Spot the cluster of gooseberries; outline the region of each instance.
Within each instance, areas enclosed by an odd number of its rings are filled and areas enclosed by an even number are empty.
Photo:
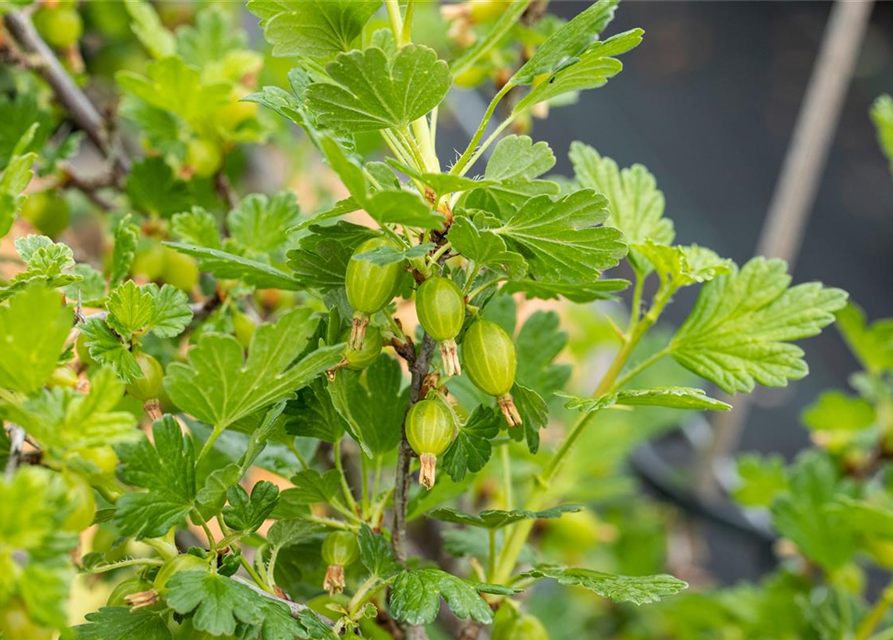
[[[424,279],[415,292],[415,306],[419,322],[426,333],[438,342],[444,374],[447,378],[465,372],[478,389],[494,397],[509,426],[518,426],[523,422],[510,394],[516,374],[516,352],[511,336],[498,323],[475,317],[466,322],[468,311],[464,294],[451,278],[436,274]],[[380,330],[370,323],[373,316],[384,309],[395,298],[405,271],[400,261],[381,265],[360,256],[381,247],[396,248],[388,238],[376,237],[360,244],[349,261],[346,274],[346,288],[348,301],[355,311],[351,331],[345,336],[347,344],[342,361],[336,368],[363,369],[378,357],[383,345]],[[405,421],[406,438],[421,461],[420,482],[429,489],[434,485],[436,460],[450,445],[456,430],[456,419],[451,407],[443,395],[433,390],[410,408]],[[456,340],[467,325],[462,341],[462,359],[460,363]]]

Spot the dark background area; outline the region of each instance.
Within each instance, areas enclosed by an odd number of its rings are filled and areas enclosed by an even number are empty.
[[[677,242],[703,244],[741,264],[753,254],[830,11],[832,2],[784,1],[676,1],[628,0],[621,4],[607,35],[638,27],[645,29],[644,43],[623,57],[624,70],[601,89],[582,93],[577,104],[552,110],[548,119],[535,121],[533,137],[549,141],[559,161],[555,171],[566,176],[573,173],[566,154],[571,141],[580,139],[624,166],[639,162],[651,169],[667,199],[666,215],[675,220]],[[868,113],[873,100],[882,93],[893,93],[893,2],[877,2],[853,79],[849,87],[841,120],[793,274],[795,283],[816,280],[846,289],[872,320],[893,315],[893,178],[878,145]],[[847,378],[858,366],[836,331],[831,330],[804,343],[812,375],[786,389],[758,393],[742,443],[743,450],[779,451],[790,457],[806,443],[805,431],[799,428],[799,413],[823,388],[847,386]],[[684,292],[665,314],[669,322],[681,323],[693,303],[695,292]],[[569,19],[588,6],[588,2],[552,0],[549,11]]]
[[[675,221],[678,242],[703,244],[743,265],[753,254],[832,6],[830,2],[780,1],[664,1],[628,0],[622,3],[607,35],[638,27],[645,29],[644,43],[623,58],[625,70],[601,89],[582,93],[577,104],[552,110],[548,119],[535,121],[533,138],[547,140],[558,158],[556,174],[572,174],[566,151],[573,140],[583,140],[625,167],[637,162],[646,165],[655,175],[667,201],[666,215]],[[816,280],[846,289],[872,320],[893,315],[893,181],[868,114],[872,103],[881,93],[893,93],[893,2],[877,2],[846,99],[841,119],[793,273],[795,283]],[[843,387],[858,365],[835,330],[803,342],[812,375],[781,390],[762,390],[755,395],[740,449],[781,453],[790,458],[807,444],[807,432],[800,427],[799,414],[824,388]],[[707,560],[709,572],[724,583],[757,578],[775,564],[770,542],[694,514],[710,549]],[[695,300],[696,291],[684,291],[664,315],[669,322],[681,324]],[[569,19],[588,6],[588,2],[552,0],[549,11]],[[471,111],[464,118],[476,124],[490,94],[478,104],[458,96],[457,107]],[[670,500],[692,515],[693,510],[670,495]],[[465,134],[456,131],[457,147],[464,146]]]

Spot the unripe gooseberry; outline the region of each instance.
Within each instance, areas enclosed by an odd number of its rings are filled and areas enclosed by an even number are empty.
[[[528,614],[514,616],[510,619],[502,621],[494,626],[492,636],[492,640],[549,640],[549,636],[542,622],[535,616]]]
[[[81,532],[92,524],[96,513],[96,503],[92,488],[86,480],[77,474],[65,471],[63,475],[67,490],[68,503],[70,510],[62,526],[63,530],[71,532]]]
[[[416,310],[420,323],[427,333],[440,342],[440,349],[446,376],[459,375],[461,371],[455,338],[461,330],[465,317],[465,299],[459,287],[450,279],[442,277],[432,277],[421,284],[416,293]]]
[[[437,456],[443,453],[449,446],[452,441],[454,433],[454,419],[450,410],[443,402],[425,399],[418,402],[411,407],[406,417],[406,436],[411,447],[419,456],[421,461],[420,482],[430,490],[435,482]]]
[[[322,545],[322,558],[328,565],[323,584],[323,588],[327,590],[330,595],[342,592],[345,586],[344,573],[344,567],[354,562],[360,556],[355,534],[345,531],[337,531],[328,534]]]
[[[510,391],[514,384],[517,362],[515,349],[511,336],[499,325],[494,322],[482,319],[472,324],[466,332],[463,341],[462,356],[465,369],[472,381],[480,390],[497,398],[497,402],[509,426],[518,426],[523,422],[514,404]]]
[[[132,381],[126,388],[128,393],[132,396],[143,402],[147,402],[157,399],[161,392],[162,388],[163,369],[157,359],[150,355],[144,352],[139,352],[135,357],[140,370],[140,375],[134,377]]]
[[[134,594],[144,592],[152,589],[153,584],[138,577],[132,577],[120,583],[114,588],[109,596],[107,603],[108,606],[129,606],[127,598]]]
[[[64,365],[60,365],[52,373],[47,383],[48,387],[53,387],[74,388],[78,382],[78,377],[76,372],[72,369]]]
[[[74,45],[83,34],[83,21],[77,10],[72,7],[62,7],[56,8],[44,7],[37,12],[34,19],[35,25],[39,32],[50,45],[58,49],[65,49]]]
[[[393,298],[399,285],[404,268],[401,262],[393,262],[381,267],[368,260],[356,259],[358,255],[369,252],[378,247],[387,247],[396,248],[390,240],[380,237],[376,237],[362,243],[354,252],[347,266],[345,284],[348,301],[355,311],[350,340],[351,347],[358,350],[362,349],[366,329],[371,315],[383,309]]]
[[[345,348],[344,353],[345,368],[350,370],[359,371],[364,369],[373,363],[378,357],[382,350],[382,338],[379,328],[374,325],[367,326],[363,347],[359,349],[355,349],[348,344]],[[349,340],[349,332],[345,332],[341,339],[346,342]]]
[[[199,138],[193,138],[188,143],[187,148],[186,165],[191,168],[195,175],[201,178],[205,178],[213,176],[221,168],[223,161],[223,154],[218,144],[210,140]]]
[[[250,316],[240,311],[235,311],[232,318],[234,329],[234,335],[243,348],[248,348],[257,326],[257,324]]]
[[[161,594],[166,593],[168,581],[175,575],[182,572],[195,571],[202,571],[207,572],[210,568],[208,560],[187,553],[178,555],[166,561],[156,575],[153,584],[155,591]]]

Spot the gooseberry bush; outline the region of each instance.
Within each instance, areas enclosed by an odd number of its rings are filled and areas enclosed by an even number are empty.
[[[803,350],[792,342],[817,334],[843,312],[847,335],[869,372],[857,382],[864,399],[823,396],[811,422],[831,453],[809,455],[788,472],[779,460],[741,462],[743,503],[771,507],[777,529],[834,585],[853,583],[852,558],[859,548],[830,538],[854,512],[875,527],[860,532],[889,558],[889,507],[870,500],[868,481],[839,490],[845,469],[866,469],[888,442],[875,426],[890,417],[889,360],[888,326],[866,328],[843,291],[816,283],[794,284],[782,260],[755,258],[740,266],[702,246],[679,244],[654,177],[641,165],[622,168],[582,140],[571,145],[572,177],[550,176],[556,160],[548,144],[528,138],[534,122],[586,90],[601,88],[622,70],[621,59],[642,43],[642,29],[610,33],[617,0],[600,0],[566,22],[546,14],[539,0],[483,0],[442,6],[415,0],[256,0],[183,8],[132,0],[120,3],[14,0],[0,3],[4,26],[0,142],[0,230],[15,266],[0,286],[0,463],[0,632],[5,640],[229,638],[544,638],[567,629],[639,637],[699,637],[685,583],[635,547],[635,517],[612,526],[588,510],[601,496],[630,497],[618,483],[625,452],[653,431],[633,429],[656,411],[728,411],[731,406],[697,386],[699,380],[730,394],[783,386],[808,374]],[[463,151],[447,153],[437,133],[460,106],[450,97],[453,84],[490,91],[493,99]],[[567,620],[536,614],[536,594],[552,585],[566,593],[584,592],[587,604]],[[568,340],[561,322],[587,345],[606,342],[611,362],[595,374],[586,359],[556,361]],[[678,292],[699,290],[689,316],[674,332],[658,323]],[[874,631],[885,610],[864,613],[854,605],[848,622]],[[289,163],[302,166],[293,190],[270,185]],[[250,46],[237,21],[248,15],[267,43]],[[790,637],[833,637],[806,621]],[[584,564],[588,549],[600,535],[607,553]],[[802,580],[789,601],[824,583]],[[629,417],[629,433],[618,441],[616,416]],[[721,595],[703,597],[702,610],[720,607]],[[889,103],[879,103],[877,121],[890,123]]]

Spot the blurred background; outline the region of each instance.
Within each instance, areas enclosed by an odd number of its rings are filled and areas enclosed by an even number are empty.
[[[832,2],[673,1],[624,0],[607,34],[641,26],[646,31],[643,44],[623,57],[624,71],[601,89],[581,94],[575,103],[551,107],[549,117],[524,123],[531,137],[549,142],[558,160],[554,173],[572,174],[566,152],[574,139],[588,143],[623,167],[639,162],[650,168],[667,199],[666,215],[675,221],[677,243],[706,245],[741,264],[753,257],[832,8]],[[570,564],[587,549],[586,565],[632,575],[669,571],[693,583],[693,592],[759,579],[778,566],[780,553],[764,510],[753,515],[732,506],[724,498],[700,501],[691,450],[709,430],[703,416],[684,416],[681,431],[678,413],[645,409],[634,413],[608,412],[600,429],[588,434],[570,464],[576,485],[568,488],[569,498],[595,506],[594,511],[548,523],[539,532],[547,557]],[[867,112],[879,94],[893,92],[893,2],[876,2],[858,57],[793,272],[794,282],[818,281],[847,290],[871,320],[893,316],[893,183]],[[213,4],[248,34],[250,48],[264,53],[262,69],[234,89],[235,116],[257,124],[227,154],[225,171],[240,194],[294,190],[305,215],[319,211],[343,193],[299,130],[277,115],[236,100],[263,85],[287,86],[286,74],[293,61],[271,57],[255,19],[240,2],[164,2],[153,3],[171,31],[194,22],[198,11]],[[812,375],[786,389],[756,392],[737,451],[778,452],[790,460],[809,443],[809,433],[801,424],[800,413],[826,388],[845,388],[858,365],[837,332],[830,329],[803,344]],[[566,591],[542,589],[529,605],[547,621],[553,640],[587,637],[692,638],[686,629],[661,636],[652,629],[671,629],[680,617],[725,611],[723,591],[708,606],[695,595],[637,612],[595,601],[589,593],[568,599]],[[80,4],[86,26],[80,49],[88,94],[111,111],[118,103],[114,72],[123,68],[145,73],[147,56],[131,32],[129,18],[119,2],[92,0]],[[563,349],[557,361],[575,365],[569,391],[586,393],[616,344],[604,315],[616,314],[617,305],[544,305],[562,315],[561,330],[526,337]],[[466,145],[494,91],[490,77],[475,88],[455,89],[441,113],[438,144],[441,159]],[[123,211],[101,212],[74,189],[67,193],[72,225],[58,232],[79,257],[100,265],[109,220]],[[414,32],[422,42],[446,52],[451,46],[436,3],[418,11]],[[648,374],[660,383],[699,384],[673,363],[664,363]],[[287,295],[252,295],[249,303],[263,319],[288,304]],[[665,314],[667,326],[682,322],[698,292],[684,290]],[[591,4],[583,0],[551,0],[548,11],[567,20]],[[519,305],[519,324],[543,307],[504,296],[503,306]],[[475,489],[477,497],[498,496],[498,481],[483,476]],[[75,159],[80,170],[100,163],[86,146]],[[125,139],[139,154],[140,130],[125,121]],[[194,292],[201,284],[193,262],[194,277],[180,287]],[[533,462],[514,468],[520,479],[535,471]],[[558,424],[568,415],[557,402],[552,415]],[[369,157],[376,155],[375,139],[359,149]],[[10,237],[35,231],[24,220]],[[722,638],[741,638],[737,621]],[[543,433],[547,443],[561,431],[557,425]],[[219,196],[210,185],[202,194],[210,202]],[[134,266],[134,277],[159,280]],[[2,77],[5,90],[22,79]],[[576,614],[563,620],[561,613],[577,606]],[[152,228],[145,235],[164,235]]]

